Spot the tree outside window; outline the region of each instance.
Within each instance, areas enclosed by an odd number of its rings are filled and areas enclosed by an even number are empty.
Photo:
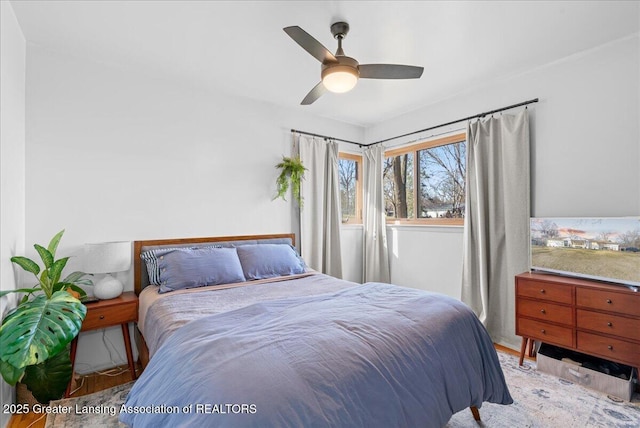
[[[387,219],[399,223],[427,223],[462,225],[464,214],[466,166],[466,143],[464,134],[456,135],[420,143],[399,149],[394,149],[387,152],[383,168],[383,181]]]
[[[338,168],[340,188],[340,196],[342,219],[342,223],[362,223],[362,193],[361,182],[362,160],[361,156],[345,153],[339,153]]]

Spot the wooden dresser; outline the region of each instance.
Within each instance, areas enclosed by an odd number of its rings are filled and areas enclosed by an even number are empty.
[[[534,356],[533,341],[539,341],[636,367],[640,374],[640,292],[635,292],[624,286],[611,285],[599,282],[538,273],[524,273],[516,276],[516,334],[523,337],[520,359],[521,366],[526,351],[529,346],[529,355]]]

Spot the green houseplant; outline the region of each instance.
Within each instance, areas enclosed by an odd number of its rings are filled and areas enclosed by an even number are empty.
[[[276,178],[277,194],[273,199],[281,198],[286,201],[285,195],[290,186],[291,188],[293,196],[302,208],[303,200],[300,193],[301,182],[304,177],[304,172],[307,170],[302,163],[299,157],[283,157],[282,161],[275,166],[281,170],[280,175]]]
[[[26,293],[17,306],[4,319],[0,328],[0,372],[3,378],[8,384],[15,386],[18,381],[24,383],[38,401],[45,403],[62,397],[72,375],[69,344],[78,335],[86,313],[86,308],[79,299],[87,295],[79,285],[92,285],[83,272],[73,272],[61,280],[61,275],[70,257],[55,260],[55,254],[64,230],[53,237],[47,248],[37,244],[33,245],[45,266],[41,269],[37,262],[25,257],[12,257],[11,261],[35,277],[38,283],[32,288],[25,288],[0,292],[0,297],[13,292]]]

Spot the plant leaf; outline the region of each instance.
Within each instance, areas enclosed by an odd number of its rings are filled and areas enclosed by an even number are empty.
[[[87,296],[86,292],[80,287],[73,283],[64,282],[60,282],[56,284],[53,287],[54,292],[62,290],[66,291],[70,289],[78,293],[80,297],[75,297],[80,300],[85,297]]]
[[[52,284],[56,284],[59,280],[63,270],[67,263],[70,257],[64,257],[54,262],[50,269],[49,275],[49,279],[50,279]]]
[[[54,261],[54,258],[52,254],[47,249],[43,247],[38,244],[35,244],[34,247],[40,256],[44,264],[47,269],[50,268]]]
[[[40,290],[40,288],[23,288],[19,289],[9,290],[4,291],[0,291],[0,297],[2,297],[11,293],[32,293]]]
[[[41,275],[40,278],[40,284],[45,286],[45,287],[49,286],[49,278],[48,274],[49,270],[43,270]]]
[[[92,280],[90,279],[80,279],[82,280],[75,281],[74,284],[78,286],[92,286],[94,285]]]
[[[32,273],[37,276],[40,271],[39,265],[32,260],[28,258],[20,256],[13,256],[10,260],[21,267],[26,271]]]
[[[19,369],[29,365],[38,364],[61,351],[79,332],[86,313],[86,307],[78,300],[65,291],[58,291],[52,295],[51,299],[47,299],[45,295],[40,295],[28,302],[19,306],[5,318],[0,329],[0,341],[3,345],[0,349],[0,359]]]
[[[77,286],[82,285],[89,286],[93,286],[93,281],[89,278],[83,278],[86,276],[91,276],[93,275],[83,272],[79,271],[75,271],[70,274],[60,282],[71,283]]]
[[[69,347],[67,346],[58,353],[40,364],[27,366],[22,381],[33,394],[34,397],[41,403],[47,404],[52,400],[58,399],[62,397],[71,378],[72,374],[72,370]]]
[[[65,231],[64,229],[63,229],[54,236],[51,240],[47,248],[51,254],[55,259],[55,254],[57,250],[58,245]]]
[[[75,271],[68,275],[66,275],[68,276],[61,281],[64,282],[74,283],[79,280],[87,274],[83,272],[79,271]]]
[[[0,359],[0,373],[2,377],[9,385],[14,386],[19,381],[23,374],[25,370],[25,368],[19,369],[4,361]]]

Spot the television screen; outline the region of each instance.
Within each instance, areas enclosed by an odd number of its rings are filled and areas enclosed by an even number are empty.
[[[530,218],[531,258],[531,269],[535,270],[636,286],[640,285],[640,217],[611,217],[607,218]]]

